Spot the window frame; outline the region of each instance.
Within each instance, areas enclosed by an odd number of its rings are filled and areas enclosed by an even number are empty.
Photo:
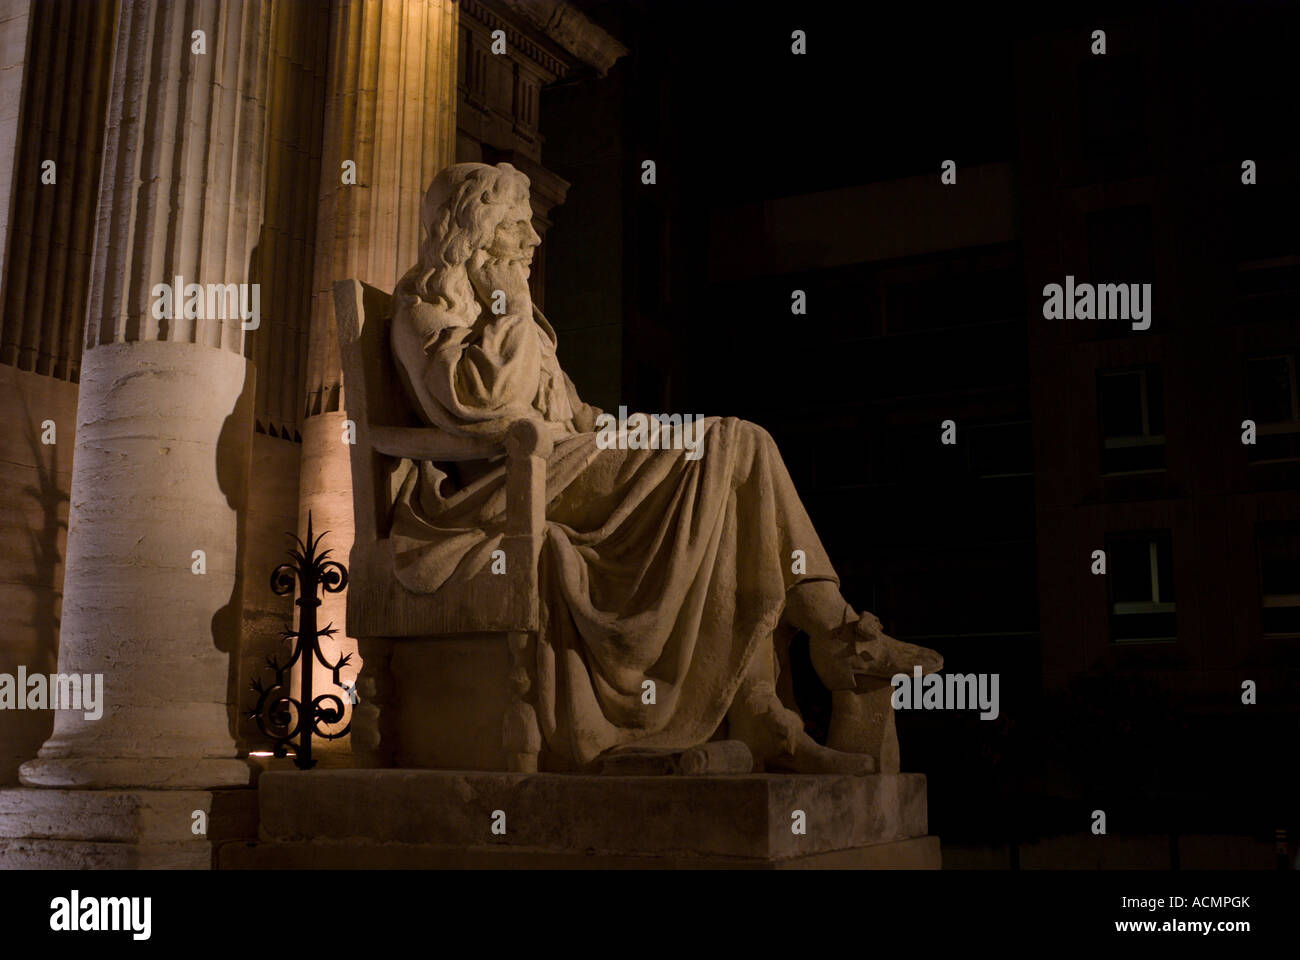
[[[1162,544],[1168,544],[1168,577],[1172,591],[1174,584],[1175,566],[1172,529],[1154,529],[1114,531],[1106,535],[1107,562],[1113,562],[1118,541],[1145,541],[1148,549],[1148,570],[1150,577],[1150,599],[1135,601],[1116,601],[1113,567],[1107,575],[1107,613],[1110,626],[1110,643],[1118,645],[1177,642],[1177,611],[1176,590],[1173,590],[1174,599],[1162,600],[1160,590],[1160,564],[1159,555]],[[1173,634],[1147,637],[1118,637],[1115,630],[1116,618],[1136,615],[1167,615],[1173,618]]]
[[[1103,456],[1106,450],[1132,449],[1142,447],[1167,447],[1167,433],[1152,434],[1150,424],[1151,416],[1150,365],[1137,366],[1111,369],[1098,369],[1097,374],[1097,420],[1101,436]],[[1140,415],[1142,434],[1108,435],[1104,415],[1102,385],[1103,379],[1116,379],[1126,376],[1137,376],[1139,380],[1139,395]],[[1101,476],[1109,477],[1141,475],[1167,471],[1167,465],[1130,470],[1107,470],[1104,463],[1099,463]],[[1163,409],[1163,396],[1161,402]]]

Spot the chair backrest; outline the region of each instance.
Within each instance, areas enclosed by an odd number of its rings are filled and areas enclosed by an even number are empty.
[[[360,544],[388,537],[395,480],[403,462],[376,452],[371,443],[371,426],[419,426],[419,420],[407,399],[393,356],[390,343],[391,295],[352,278],[334,283],[336,321],[342,365],[344,406],[355,425],[356,443],[350,449],[356,540]]]

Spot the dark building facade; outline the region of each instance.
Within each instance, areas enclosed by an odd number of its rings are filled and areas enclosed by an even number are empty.
[[[942,650],[948,671],[1000,674],[1001,716],[986,722],[972,712],[900,715],[905,766],[930,775],[932,820],[950,865],[1273,865],[1277,830],[1294,830],[1296,779],[1277,758],[1297,732],[1297,418],[1297,124],[1284,66],[1297,21],[1283,9],[1116,12],[1063,8],[1006,19],[941,11],[927,30],[908,13],[812,11],[778,25],[697,12],[688,31],[664,28],[657,5],[591,3],[584,7],[635,42],[617,77],[622,144],[605,152],[622,168],[620,203],[605,217],[573,223],[558,214],[554,240],[570,250],[594,224],[623,239],[622,393],[630,407],[747,416],[774,434],[853,603],[873,609],[895,635]],[[1046,319],[1044,286],[1083,283],[1151,284],[1149,330],[1127,320]],[[589,137],[579,118],[612,108],[612,89],[556,88],[542,101],[552,143]],[[817,56],[787,70],[793,28],[803,28]],[[1243,780],[1212,786],[1204,770],[1238,756]],[[1087,847],[1093,810],[1108,811],[1111,837]],[[657,161],[657,185],[638,182],[645,159]],[[941,182],[943,161],[956,161],[956,183]],[[1246,419],[1256,422],[1256,443],[1241,442]],[[940,442],[951,419],[956,443]],[[1247,159],[1259,178],[1242,182]],[[791,311],[800,290],[807,313]]]

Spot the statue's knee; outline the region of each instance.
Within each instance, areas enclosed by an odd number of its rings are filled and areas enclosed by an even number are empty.
[[[775,441],[765,428],[750,421],[739,419],[734,419],[736,433],[749,442],[756,449],[768,449],[773,450],[777,449]]]

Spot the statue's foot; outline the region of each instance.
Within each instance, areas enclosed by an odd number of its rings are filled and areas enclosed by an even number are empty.
[[[876,772],[876,762],[872,756],[862,753],[841,751],[820,745],[804,731],[802,718],[795,712],[782,705],[770,683],[756,683],[749,686],[739,698],[728,715],[731,735],[749,747],[753,757],[767,769],[817,774],[865,775]]]
[[[794,750],[779,755],[767,761],[768,769],[810,774],[866,775],[876,773],[876,764],[873,758],[867,754],[839,751],[818,744],[805,733],[801,733]]]
[[[923,674],[935,673],[943,667],[943,657],[934,650],[897,640],[883,633],[879,620],[869,613],[865,613],[857,620],[843,625],[827,635],[810,638],[810,658],[819,677],[828,690],[849,690],[858,688],[858,677],[868,677],[887,680],[900,673],[911,675],[916,666],[920,666]]]

